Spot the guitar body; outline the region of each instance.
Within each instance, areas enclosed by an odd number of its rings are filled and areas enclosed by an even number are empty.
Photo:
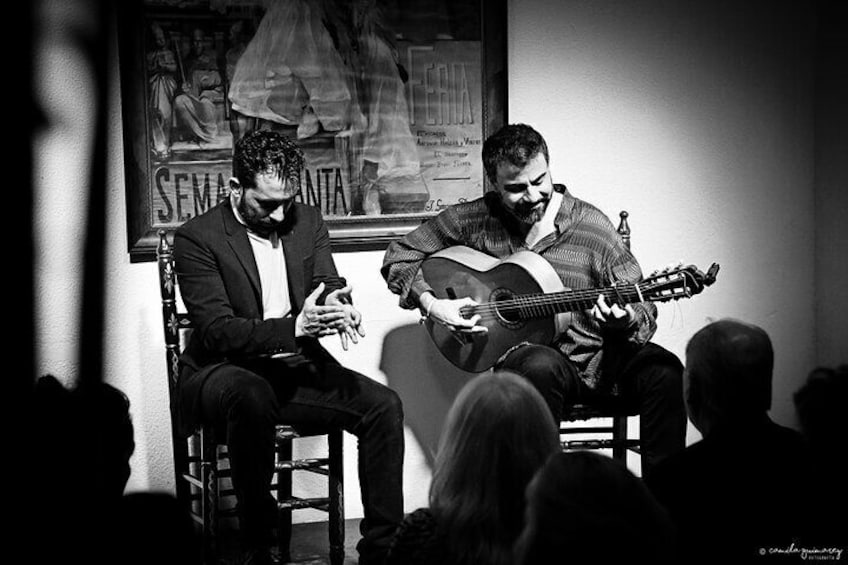
[[[479,303],[495,303],[527,295],[562,291],[563,287],[559,278],[549,263],[537,254],[523,250],[504,259],[498,259],[464,246],[455,246],[431,255],[421,266],[422,274],[438,298],[460,298],[469,297]],[[511,314],[508,309],[500,310],[496,307],[491,315],[483,316],[480,325],[488,329],[487,333],[457,335],[441,324],[428,320],[425,325],[432,339],[443,355],[456,366],[466,371],[481,372],[491,368],[508,349],[523,341],[539,344],[551,343],[559,328],[567,326],[569,314],[550,315],[537,318],[523,319]]]

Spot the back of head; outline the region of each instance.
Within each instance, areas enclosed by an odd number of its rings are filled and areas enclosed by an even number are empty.
[[[52,450],[45,450],[51,457],[69,462],[68,471],[77,473],[79,483],[76,488],[84,491],[87,500],[110,503],[120,499],[130,474],[129,462],[135,448],[133,423],[131,418],[129,400],[122,391],[106,383],[83,383],[73,389],[65,388],[53,375],[46,375],[37,380],[35,392],[36,403],[35,420],[36,440],[50,443]]]
[[[130,459],[135,447],[129,400],[119,389],[102,382],[84,382],[74,388],[67,388],[52,375],[44,375],[36,381],[32,419],[33,444],[35,448],[33,480],[38,489],[33,494],[35,509],[51,508],[51,520],[63,526],[43,531],[49,532],[50,540],[37,548],[48,562],[58,557],[72,561],[74,556],[85,557],[88,563],[97,563],[109,553],[104,541],[108,538],[130,474]],[[63,486],[59,489],[43,487],[56,482],[56,476],[61,476]],[[55,469],[61,465],[61,473]]]
[[[835,368],[819,367],[810,372],[804,385],[795,392],[793,399],[802,432],[810,444],[819,452],[828,452],[844,440],[843,433],[848,427],[848,414],[845,409],[848,404],[848,365],[842,365]]]
[[[544,155],[546,162],[550,163],[548,148],[544,139],[541,134],[530,126],[525,124],[509,124],[504,126],[485,140],[482,149],[482,159],[487,176],[492,183],[496,182],[499,163],[507,163],[522,168],[540,153]]]
[[[772,378],[774,355],[771,341],[767,333],[760,327],[732,319],[722,319],[709,324],[694,334],[687,345],[684,378],[684,392],[690,419],[704,436],[717,427],[737,426],[762,420],[771,406]]]
[[[526,379],[507,372],[483,374],[472,379],[460,392],[449,411],[436,458],[430,492],[430,505],[453,544],[452,552],[465,562],[491,562],[488,556],[501,550],[508,559],[511,544],[520,530],[523,514],[525,486],[548,457],[559,450],[558,429],[542,396]]]
[[[671,563],[674,550],[674,531],[666,512],[639,478],[630,472],[621,462],[596,452],[559,452],[549,460],[528,486],[525,526],[515,546],[515,563],[522,565],[551,562],[550,556],[558,556],[558,561],[572,564]]]
[[[803,461],[809,465],[814,478],[810,482],[813,492],[808,498],[813,508],[804,518],[811,526],[812,538],[822,545],[831,545],[837,540],[846,540],[845,511],[848,506],[848,483],[845,478],[848,467],[848,460],[839,446],[844,445],[845,431],[848,427],[848,365],[842,365],[835,368],[819,367],[810,372],[806,381],[795,393],[793,398],[802,434],[810,447],[810,456]],[[842,520],[833,518],[842,515]]]

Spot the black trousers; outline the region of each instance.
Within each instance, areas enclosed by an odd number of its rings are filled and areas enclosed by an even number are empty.
[[[274,429],[277,422],[297,426],[339,426],[358,438],[358,469],[364,513],[360,528],[363,537],[357,546],[362,564],[382,561],[390,538],[403,516],[402,469],[404,454],[403,412],[399,396],[388,387],[340,365],[323,349],[309,356],[298,355],[282,359],[223,365],[211,373],[201,390],[201,412],[204,424],[215,426],[216,432],[225,434],[229,453],[233,487],[236,493],[242,537],[248,549],[270,546],[272,530],[276,523],[276,505],[269,489],[274,469]]]
[[[554,416],[555,421],[560,422],[570,406],[577,404],[590,404],[628,414],[640,415],[642,477],[647,476],[659,460],[672,453],[682,450],[685,446],[687,419],[682,390],[682,364],[675,355],[655,343],[649,343],[633,352],[629,358],[621,360],[621,374],[616,377],[621,391],[619,395],[600,394],[590,388],[582,381],[574,364],[558,350],[548,346],[528,345],[517,348],[498,364],[497,369],[508,370],[520,374],[532,382],[545,398]]]

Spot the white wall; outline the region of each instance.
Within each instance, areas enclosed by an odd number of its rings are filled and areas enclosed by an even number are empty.
[[[763,326],[771,335],[777,352],[773,415],[781,423],[794,425],[790,395],[815,363],[814,172],[811,11],[804,2],[710,2],[513,0],[510,4],[508,57],[510,120],[534,124],[549,140],[554,178],[614,217],[622,207],[630,212],[634,251],[647,272],[679,259],[705,268],[713,261],[722,264],[718,282],[696,298],[661,306],[657,340],[682,356],[686,340],[711,317],[735,316]],[[46,1],[48,16],[60,18],[39,56],[38,94],[57,126],[36,140],[37,320],[37,373],[53,372],[67,381],[75,377],[76,317],[74,303],[79,291],[79,240],[89,133],[86,123],[88,73],[63,41],[72,20],[81,16],[64,2]],[[106,375],[131,398],[137,445],[129,489],[173,489],[171,443],[156,268],[155,263],[129,264],[117,61],[113,55],[108,211]],[[451,399],[468,375],[456,374],[429,348],[413,313],[400,310],[379,275],[382,251],[337,254],[338,268],[352,283],[369,335],[348,353],[331,340],[326,344],[345,364],[397,389],[404,399],[408,427],[404,483],[407,511],[426,504],[430,455]],[[348,517],[361,517],[354,440],[346,437],[346,503]],[[848,284],[844,268],[832,284]]]
[[[826,366],[848,363],[848,302],[845,282],[848,278],[848,231],[845,227],[845,221],[848,216],[848,111],[848,67],[845,63],[848,52],[848,17],[837,17],[844,5],[836,0],[824,4],[829,7],[820,24],[818,35],[819,62],[816,85],[816,225],[816,299],[817,363]]]
[[[646,271],[680,259],[706,268],[712,260],[722,265],[717,284],[689,301],[661,306],[657,340],[682,356],[686,340],[711,317],[734,316],[763,326],[771,335],[776,351],[773,414],[780,423],[793,423],[790,394],[814,362],[813,253],[814,239],[811,13],[804,3],[704,1],[665,2],[591,1],[510,3],[509,83],[510,121],[527,121],[540,129],[550,142],[554,178],[568,185],[574,194],[595,202],[611,215],[623,207],[630,212],[634,251]]]

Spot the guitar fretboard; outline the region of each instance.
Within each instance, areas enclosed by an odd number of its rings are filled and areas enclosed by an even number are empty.
[[[541,294],[531,294],[515,296],[508,299],[482,303],[471,306],[464,306],[460,310],[463,316],[469,318],[475,314],[480,314],[483,318],[500,313],[503,317],[524,319],[544,317],[556,314],[591,309],[597,301],[599,295],[604,294],[609,302],[616,302],[620,304],[642,303],[645,299],[638,284],[627,284],[596,289],[575,290]]]

